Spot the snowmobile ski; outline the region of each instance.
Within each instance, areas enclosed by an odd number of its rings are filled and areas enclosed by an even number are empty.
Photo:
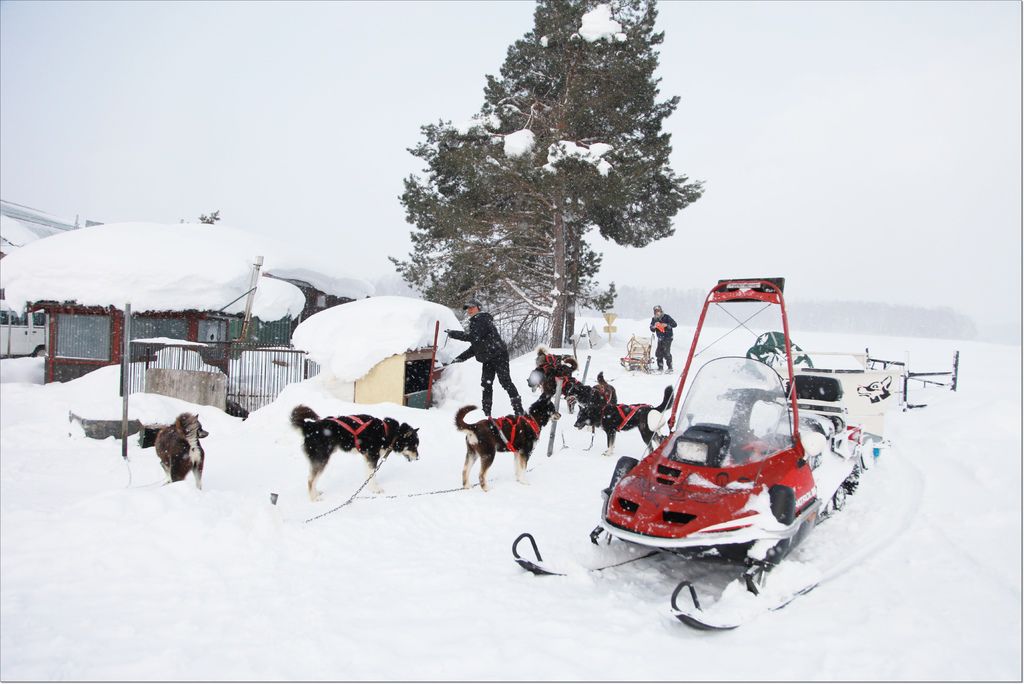
[[[544,575],[565,576],[569,573],[557,571],[544,563],[533,535],[525,531],[517,537],[513,543],[512,550],[514,559],[520,566],[536,575]],[[642,555],[593,568],[583,568],[589,572],[599,572],[653,556],[661,552],[656,549]],[[518,545],[525,539],[529,540],[536,560],[523,557],[518,550]]]
[[[818,580],[806,583],[791,591],[777,592],[762,592],[764,576],[768,571],[763,568],[748,568],[741,577],[746,590],[734,591],[731,598],[724,598],[706,610],[702,607],[694,584],[688,580],[681,581],[671,595],[671,606],[673,615],[684,624],[697,629],[719,631],[735,629],[764,614],[782,609],[798,597],[811,591],[819,584]],[[680,595],[685,597],[684,605],[680,605]]]
[[[513,543],[512,548],[512,552],[515,560],[520,566],[536,575],[549,575],[564,576],[565,574],[551,569],[545,566],[534,537],[529,532],[524,532],[517,537]],[[518,551],[518,545],[524,539],[528,539],[533,550],[536,560],[532,560],[522,557]]]

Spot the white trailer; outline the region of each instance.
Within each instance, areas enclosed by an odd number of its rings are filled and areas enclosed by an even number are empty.
[[[19,314],[0,302],[0,357],[5,358],[42,355],[46,353],[48,338],[48,317],[44,312],[40,311]]]

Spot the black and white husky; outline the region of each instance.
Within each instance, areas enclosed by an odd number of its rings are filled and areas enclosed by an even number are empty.
[[[205,453],[198,439],[209,436],[200,423],[197,414],[183,413],[178,416],[173,424],[163,428],[158,432],[155,442],[155,449],[169,482],[182,481],[190,471],[194,474],[197,489],[202,489],[201,481],[205,458]]]
[[[611,456],[614,451],[616,433],[637,428],[645,445],[649,444],[662,422],[663,414],[670,405],[673,395],[673,387],[667,386],[664,391],[662,403],[657,406],[646,404],[627,405],[607,402],[605,397],[594,393],[589,404],[582,404],[575,427],[579,428],[590,426],[602,429],[607,436],[607,448],[603,455]]]
[[[310,462],[308,488],[310,499],[316,502],[323,494],[316,489],[316,481],[322,473],[335,449],[348,452],[357,451],[364,457],[369,474],[368,482],[372,491],[379,494],[383,491],[377,484],[374,475],[382,453],[399,452],[409,461],[418,460],[418,429],[391,418],[378,418],[368,415],[356,415],[320,418],[312,409],[304,405],[294,407],[291,416],[291,424],[303,433],[304,451]]]

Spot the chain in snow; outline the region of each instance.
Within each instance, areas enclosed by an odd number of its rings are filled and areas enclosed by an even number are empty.
[[[479,487],[479,483],[474,484],[468,488],[460,487],[407,494],[391,495],[358,496],[380,468],[387,457],[390,453],[390,450],[379,460],[377,466],[367,479],[360,486],[346,501],[330,510],[308,519],[304,523],[308,523],[331,514],[359,499],[365,500],[410,498],[415,497],[465,491]],[[534,468],[528,468],[526,472],[531,472]]]
[[[306,520],[305,523],[308,523],[331,514],[344,507],[352,503],[356,498],[359,493],[370,481],[381,467],[391,452],[389,449],[378,461],[374,469],[366,479],[349,498],[343,503],[330,510]]]

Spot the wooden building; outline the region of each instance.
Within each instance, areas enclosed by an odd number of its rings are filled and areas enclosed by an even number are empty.
[[[86,306],[71,302],[35,302],[32,309],[45,311],[48,319],[49,348],[45,364],[44,382],[61,382],[74,379],[100,367],[121,363],[124,338],[125,316],[123,311],[115,307]],[[132,314],[131,339],[166,338],[200,342],[228,342],[232,328],[240,329],[242,317],[225,315],[215,312],[190,310],[186,311],[145,312]],[[208,364],[220,366],[216,359],[208,359]],[[283,326],[290,331],[290,320]]]
[[[429,391],[432,385],[431,370],[431,361],[436,353],[435,347],[425,347],[386,357],[375,365],[366,375],[352,383],[351,402],[369,404],[388,402],[419,408],[429,408],[427,404]]]

